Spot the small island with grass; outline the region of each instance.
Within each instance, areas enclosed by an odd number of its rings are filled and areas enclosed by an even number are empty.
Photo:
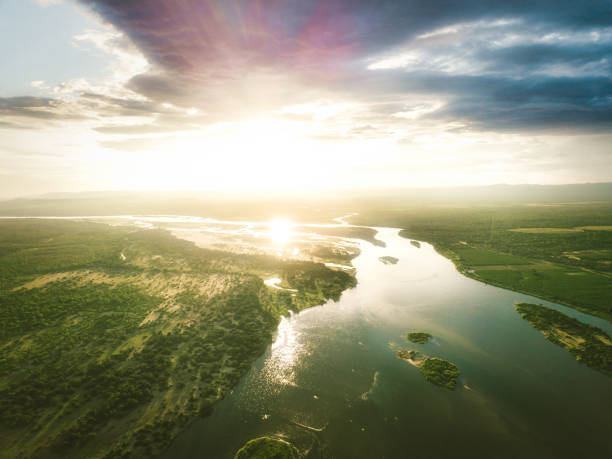
[[[238,451],[233,459],[292,459],[296,458],[293,449],[289,443],[285,441],[268,437],[261,437],[249,441]]]
[[[411,240],[410,243],[412,245],[417,248],[421,248],[421,246],[420,242],[415,240]]]
[[[398,357],[408,362],[419,369],[428,382],[453,390],[456,388],[456,382],[460,373],[455,364],[442,359],[433,357],[421,356],[418,351],[405,349],[401,349],[396,352]]]
[[[399,349],[395,352],[398,358],[402,359],[417,367],[428,381],[434,384],[453,390],[456,388],[456,382],[460,373],[455,364],[439,358],[422,355],[416,350],[406,349]],[[408,341],[420,344],[424,344],[433,336],[425,332],[409,332],[406,337]]]
[[[456,388],[456,381],[460,373],[455,364],[439,358],[432,357],[430,358],[425,358],[421,364],[420,367],[421,372],[429,382],[453,390]]]
[[[407,340],[413,343],[422,344],[423,344],[427,343],[432,336],[431,334],[424,332],[411,332],[407,334]]]
[[[381,256],[383,257],[379,257],[379,261],[386,265],[395,264],[397,264],[399,260],[398,258],[391,256]]]
[[[568,316],[556,310],[540,305],[525,303],[518,303],[515,307],[522,317],[543,334],[549,341],[570,351],[578,361],[583,363],[591,368],[612,377],[612,339],[601,329],[592,325],[586,324],[574,318]]]

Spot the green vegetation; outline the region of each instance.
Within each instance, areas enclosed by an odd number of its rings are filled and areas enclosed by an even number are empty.
[[[412,245],[417,248],[421,248],[421,245],[419,241],[412,240],[410,241],[411,245]]]
[[[407,340],[411,342],[421,344],[425,344],[432,336],[431,334],[424,332],[411,332],[407,334]]]
[[[163,231],[54,220],[4,220],[0,222],[0,449],[2,457],[151,457],[163,451],[182,428],[194,418],[209,413],[213,404],[232,388],[269,343],[281,315],[340,297],[343,290],[355,285],[355,278],[345,272],[332,270],[319,263],[290,261],[263,255],[243,255],[200,249]],[[267,288],[262,281],[262,273],[273,273],[297,293]]]
[[[261,437],[249,441],[238,451],[234,457],[234,459],[292,459],[296,457],[290,444],[284,441],[267,437]]]
[[[456,388],[456,381],[460,373],[456,366],[452,363],[442,359],[433,357],[431,358],[427,358],[420,364],[420,370],[427,380],[432,383],[452,390]]]
[[[458,247],[453,250],[465,264],[473,267],[480,266],[484,266],[501,265],[505,266],[512,265],[525,265],[530,264],[530,260],[490,250],[471,247]]]
[[[400,358],[407,361],[419,369],[425,378],[432,383],[453,390],[456,388],[456,381],[460,373],[456,366],[452,363],[439,358],[425,356],[421,356],[418,351],[406,349],[398,349],[395,354]]]
[[[573,228],[520,228],[510,229],[509,231],[538,234],[539,233],[574,233],[586,231],[612,231],[612,226],[596,226],[584,226]]]
[[[290,288],[298,290],[295,297],[291,297],[292,303],[290,309],[299,310],[318,304],[322,304],[331,299],[338,302],[343,291],[356,285],[356,279],[350,274],[345,271],[328,269],[325,265],[318,263],[287,261],[282,264],[280,277],[283,284],[287,284]]]
[[[612,340],[604,331],[597,327],[582,322],[553,309],[538,305],[526,303],[515,304],[517,310],[525,320],[538,330],[551,342],[567,349],[574,355],[577,360],[598,371],[612,377]]]
[[[390,256],[381,256],[383,257],[379,257],[379,261],[380,261],[384,264],[388,265],[389,264],[397,264],[399,260],[398,258]]]
[[[414,238],[432,243],[438,252],[451,259],[463,274],[484,282],[522,292],[570,306],[574,308],[612,321],[612,230],[612,204],[608,202],[592,203],[565,203],[551,204],[444,206],[416,207],[398,205],[395,209],[363,212],[355,219],[358,224],[372,224],[404,228],[399,235],[408,238]]]
[[[0,203],[0,215],[85,215],[156,214],[198,215],[223,219],[262,220],[283,216],[294,222],[329,223],[333,217],[359,212],[346,220],[357,225],[403,228],[402,236],[412,239],[410,243],[418,247],[416,239],[432,243],[441,254],[451,259],[462,273],[479,280],[567,305],[612,321],[612,230],[612,183],[557,186],[497,186],[435,189],[418,189],[359,195],[352,193],[335,193],[331,196],[247,195],[234,196],[204,193],[101,193],[61,194],[32,199],[17,199]],[[348,227],[317,229],[325,234],[360,238],[377,244],[375,229]],[[311,254],[304,248],[306,254],[343,264],[347,264],[351,257],[327,247]],[[295,230],[310,231],[309,227],[296,227]],[[0,284],[5,280],[0,267]]]
[[[400,349],[395,352],[399,358],[407,361],[418,368],[427,380],[432,383],[453,390],[456,388],[456,381],[460,373],[456,366],[452,363],[439,358],[425,356],[421,356],[417,350]],[[425,332],[409,332],[406,337],[408,341],[420,344],[424,344],[433,336]]]

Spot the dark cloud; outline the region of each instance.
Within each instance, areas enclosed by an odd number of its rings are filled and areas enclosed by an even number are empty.
[[[490,69],[518,67],[519,70],[536,71],[550,65],[563,64],[576,68],[591,63],[597,63],[603,61],[602,69],[606,70],[608,74],[612,74],[612,43],[606,44],[597,44],[561,46],[549,44],[520,45],[501,49],[487,49],[480,51],[477,57],[488,63]]]
[[[448,102],[442,108],[423,115],[420,119],[459,120],[474,128],[497,130],[521,130],[531,131],[539,129],[553,130],[598,131],[609,129],[612,125],[612,79],[603,77],[559,78],[537,77],[518,79],[492,75],[482,76],[458,76],[420,72],[408,73],[402,70],[381,73],[369,86],[373,100],[385,96],[389,90],[394,94],[402,94],[448,98]],[[379,115],[398,113],[404,110],[399,104],[390,103],[378,105]],[[407,125],[413,121],[406,120]]]
[[[81,94],[78,100],[79,105],[100,115],[113,116],[148,116],[167,111],[161,104],[151,100],[147,100],[126,98],[114,97],[102,94],[86,92]]]
[[[209,0],[152,0],[135,2],[119,0],[81,0],[108,21],[124,32],[155,66],[151,73],[134,76],[126,86],[158,104],[167,101],[180,105],[236,114],[257,107],[270,109],[309,98],[307,91],[286,88],[301,87],[344,94],[348,98],[388,104],[383,112],[419,95],[444,97],[445,107],[423,117],[456,118],[481,129],[552,129],[568,127],[583,130],[601,130],[612,123],[612,4],[609,0],[582,2],[571,0],[523,0],[513,1],[467,0],[458,4],[455,0],[404,1],[336,0],[239,0],[224,2]],[[415,68],[366,70],[367,62],[410,49],[422,55]],[[462,29],[430,38],[421,37],[442,27],[464,25]],[[121,109],[136,113],[140,108],[129,106]]]
[[[184,89],[185,82],[177,76],[170,77],[163,75],[140,74],[131,78],[127,84],[127,87],[132,90],[154,100],[158,100],[166,98],[174,100],[179,99],[184,99],[188,97],[188,93]]]
[[[71,112],[63,102],[57,99],[27,96],[21,96],[19,97],[12,97],[4,98],[0,97],[0,116],[9,117],[17,117],[27,119],[53,121],[85,119],[84,115]],[[2,121],[6,124],[11,124],[7,127],[15,127],[16,125],[8,121]],[[29,126],[22,125],[18,127],[27,128]]]
[[[57,114],[52,110],[58,107],[59,102],[53,99],[27,96],[18,97],[0,98],[0,114],[7,116],[23,116],[37,118],[52,118],[57,117]]]

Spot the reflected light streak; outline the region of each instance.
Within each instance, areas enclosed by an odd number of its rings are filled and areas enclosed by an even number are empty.
[[[293,313],[290,311],[290,318],[282,317],[277,330],[277,337],[271,348],[271,356],[266,360],[264,370],[268,379],[283,385],[295,385],[295,366],[297,362],[300,346],[298,339],[299,335],[297,331],[294,327]]]

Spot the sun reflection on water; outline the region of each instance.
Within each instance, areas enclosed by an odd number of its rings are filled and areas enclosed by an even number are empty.
[[[266,361],[264,370],[268,379],[282,385],[295,385],[295,366],[297,362],[300,346],[299,339],[299,334],[294,325],[293,314],[289,318],[282,317],[277,330],[277,337],[271,347],[271,353],[269,357]]]
[[[276,243],[281,244],[285,244],[289,242],[291,238],[291,223],[286,220],[280,219],[276,219],[269,223],[269,235],[270,239]]]

